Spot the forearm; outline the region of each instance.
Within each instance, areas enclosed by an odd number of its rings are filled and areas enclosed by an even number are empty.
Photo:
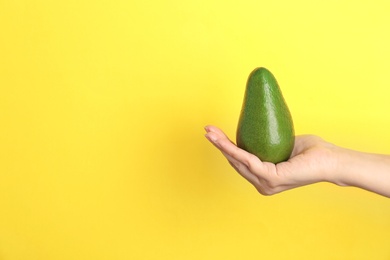
[[[361,152],[340,148],[337,154],[337,169],[334,175],[333,182],[342,186],[353,186],[377,193],[390,198],[390,156],[388,155],[374,154]]]

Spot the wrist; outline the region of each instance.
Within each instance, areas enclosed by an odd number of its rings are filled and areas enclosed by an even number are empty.
[[[344,167],[346,159],[346,155],[347,151],[343,148],[327,142],[322,143],[322,156],[323,160],[320,169],[321,169],[320,173],[321,179],[320,181],[323,181],[335,184],[341,186],[347,186],[344,182],[344,176],[342,176],[345,171],[342,168]]]
[[[334,164],[335,166],[333,170],[330,174],[331,177],[329,181],[330,182],[337,185],[342,186],[351,186],[350,180],[351,170],[351,166],[354,162],[354,158],[356,155],[354,151],[344,148],[340,147],[336,147],[334,153]]]
[[[389,186],[390,184],[390,175],[388,174],[390,171],[390,156],[356,151],[343,148],[337,148],[336,165],[335,171],[333,173],[331,182],[340,186],[348,186],[360,188],[390,197],[390,192]]]

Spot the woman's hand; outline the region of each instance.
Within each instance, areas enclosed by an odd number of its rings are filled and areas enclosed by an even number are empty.
[[[296,136],[295,143],[290,159],[288,161],[275,164],[267,162],[263,162],[254,155],[249,153],[244,150],[239,148],[232,142],[228,138],[220,129],[214,126],[206,126],[206,138],[211,142],[219,149],[236,171],[253,184],[260,193],[264,195],[270,195],[294,188],[314,183],[326,181],[342,186],[352,186],[364,189],[390,198],[390,155],[368,153],[356,151],[340,147],[327,142],[319,137],[312,135]]]
[[[229,140],[227,136],[218,128],[214,126],[206,126],[206,138],[218,148],[237,172],[254,185],[259,192],[264,195],[270,195],[290,189],[305,185],[323,181],[330,181],[331,173],[335,171],[337,164],[337,157],[333,151],[338,148],[316,136],[308,135],[296,137],[295,144],[291,157],[288,161],[275,164],[267,162],[262,162],[258,157],[239,148]]]

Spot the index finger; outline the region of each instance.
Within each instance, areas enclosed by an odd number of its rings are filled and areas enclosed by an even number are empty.
[[[207,132],[206,137],[208,136],[209,140],[214,143],[215,146],[222,152],[228,155],[238,161],[242,163],[251,170],[258,170],[258,167],[263,165],[259,158],[252,154],[236,146],[226,135],[222,130],[214,126],[208,126],[206,130]]]

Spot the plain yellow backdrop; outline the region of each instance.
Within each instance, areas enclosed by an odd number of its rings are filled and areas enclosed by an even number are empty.
[[[277,77],[294,119],[296,134],[315,134],[341,146],[364,151],[390,154],[390,78],[390,5],[388,1],[308,1],[259,1],[179,0],[157,1],[94,1],[0,0],[0,260],[121,259],[390,259],[390,200],[366,191],[323,183],[300,188],[269,197],[262,196],[233,170],[204,137],[204,125],[211,124],[221,127],[233,140],[247,77],[256,66],[266,66]]]

